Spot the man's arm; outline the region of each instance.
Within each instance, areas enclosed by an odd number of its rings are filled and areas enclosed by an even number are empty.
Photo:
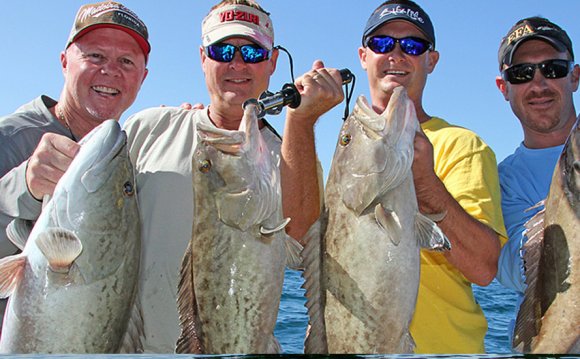
[[[469,215],[453,197],[442,182],[434,172],[433,146],[429,140],[423,132],[418,132],[415,139],[415,156],[413,164],[413,172],[420,212],[426,214],[447,214],[438,224],[451,242],[452,249],[445,253],[446,259],[460,271],[471,282],[482,286],[487,285],[492,281],[496,274],[500,248],[500,243],[498,234],[488,226]]]
[[[342,81],[338,70],[327,70],[321,61],[315,61],[312,70],[296,80],[296,85],[301,95],[301,105],[295,109],[288,109],[286,119],[281,150],[281,173],[283,208],[284,216],[292,218],[286,229],[288,234],[304,245],[302,238],[314,222],[318,219],[320,212],[321,185],[319,181],[317,158],[315,147],[315,141],[314,126],[319,117],[338,104],[343,100]]]

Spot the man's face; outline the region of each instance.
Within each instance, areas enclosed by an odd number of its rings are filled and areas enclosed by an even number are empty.
[[[578,78],[580,74],[580,69],[576,66],[566,77],[557,79],[546,79],[537,68],[532,81],[521,84],[512,84],[498,77],[497,82],[498,87],[522,124],[526,135],[541,134],[546,134],[563,128],[570,119],[575,116],[572,93],[578,89]],[[512,64],[532,63],[536,64],[551,59],[569,59],[567,52],[559,52],[547,42],[535,39],[526,41],[519,46],[514,54]]]
[[[145,56],[135,39],[125,32],[120,30],[109,28],[100,28],[91,31],[76,40],[61,56],[62,69],[65,77],[65,95],[70,111],[74,111],[81,118],[91,117],[99,123],[107,119],[119,119],[122,114],[134,101],[147,74]]]
[[[385,108],[394,88],[398,86],[405,86],[410,98],[416,103],[421,100],[422,94],[426,83],[427,75],[432,72],[438,60],[438,53],[434,51],[428,51],[418,56],[406,54],[401,49],[400,44],[396,44],[392,51],[384,54],[376,53],[367,47],[359,47],[359,56],[362,66],[367,72],[373,105]],[[415,37],[426,39],[419,29],[409,22],[401,20],[394,20],[383,25],[373,32],[370,36],[384,35],[396,38]]]
[[[263,91],[268,90],[269,80],[276,67],[276,62],[278,51],[274,50],[270,59],[257,63],[245,63],[240,53],[237,49],[231,62],[218,62],[208,57],[204,52],[203,47],[200,47],[200,52],[203,71],[205,75],[206,85],[210,95],[211,106],[215,108],[233,108],[235,112],[240,111],[243,103],[250,98],[258,98]],[[252,44],[252,42],[244,38],[228,38],[221,43],[231,44],[237,47],[248,44]]]

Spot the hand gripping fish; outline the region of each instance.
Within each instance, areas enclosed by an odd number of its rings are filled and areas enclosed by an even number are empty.
[[[525,223],[528,240],[523,247],[525,272],[527,288],[517,317],[513,341],[513,345],[518,351],[537,353],[580,353],[580,126],[578,120],[566,143],[555,168],[548,196],[544,203],[546,207]]]
[[[419,127],[413,103],[409,99],[404,88],[400,87],[395,89],[387,108],[382,114],[375,113],[362,96],[357,99],[355,108],[342,127],[325,190],[325,211],[321,226],[322,240],[315,235],[307,244],[303,252],[305,269],[304,273],[310,328],[305,344],[305,353],[408,353],[414,351],[414,342],[409,332],[409,326],[414,313],[419,283],[420,265],[420,247],[438,250],[450,249],[448,240],[432,220],[419,213],[411,169],[413,158],[415,134]]]
[[[31,232],[24,221],[16,220],[7,229],[8,236],[22,249],[22,253],[0,259],[0,297],[9,297],[0,340],[0,353],[104,353],[137,352],[141,350],[142,320],[135,298],[139,270],[140,252],[139,217],[133,170],[126,147],[126,136],[116,120],[107,120],[81,140],[81,149],[55,188],[53,196],[43,209]]]
[[[194,213],[193,234],[183,259],[178,294],[178,303],[182,332],[177,344],[176,353],[232,354],[237,353],[280,353],[280,346],[273,334],[281,296],[286,262],[298,266],[301,246],[287,235],[284,229],[289,220],[282,216],[280,178],[277,158],[267,147],[258,127],[258,104],[252,103],[246,106],[238,131],[221,130],[209,124],[199,123],[197,127],[198,142],[193,161]],[[288,257],[287,253],[294,253],[294,257]]]

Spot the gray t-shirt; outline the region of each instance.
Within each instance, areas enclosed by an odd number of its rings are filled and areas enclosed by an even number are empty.
[[[6,227],[15,217],[33,221],[40,215],[42,203],[34,198],[29,192],[25,180],[25,173],[28,159],[36,148],[42,136],[49,132],[60,134],[72,138],[71,132],[58,121],[48,109],[56,105],[56,101],[43,95],[24,105],[11,114],[0,118],[0,258],[15,253],[17,249],[6,237]]]

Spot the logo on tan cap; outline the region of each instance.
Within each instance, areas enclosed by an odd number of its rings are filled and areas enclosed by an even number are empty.
[[[217,8],[210,12],[202,22],[202,45],[207,46],[231,37],[244,37],[269,50],[273,49],[274,37],[274,33],[272,23],[270,17],[265,13],[255,8],[244,5],[230,5]]]

